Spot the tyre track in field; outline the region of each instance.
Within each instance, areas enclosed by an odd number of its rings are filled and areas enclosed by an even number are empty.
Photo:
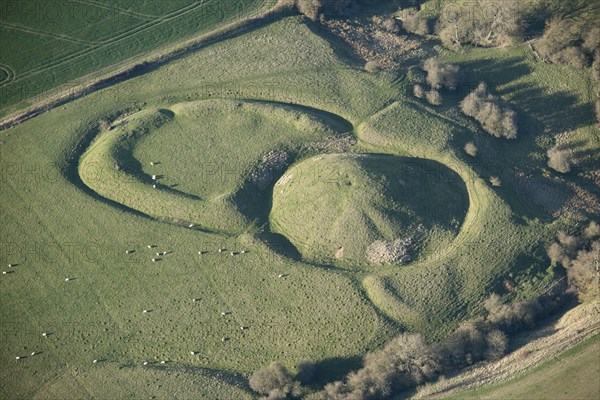
[[[128,10],[115,6],[108,4],[101,3],[93,0],[69,0],[72,2],[95,7],[103,9],[110,11],[114,11],[120,14],[142,19],[151,20],[160,18],[163,16],[157,15],[151,15]]]

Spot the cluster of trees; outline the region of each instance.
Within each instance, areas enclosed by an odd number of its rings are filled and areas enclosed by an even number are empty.
[[[548,254],[552,262],[561,264],[566,270],[569,286],[569,290],[575,294],[583,301],[597,297],[600,293],[600,226],[595,222],[591,222],[583,231],[579,236],[571,235],[561,231],[557,235],[557,241],[550,246],[548,250]]]
[[[456,90],[462,81],[462,74],[460,68],[455,65],[442,62],[435,58],[429,58],[423,64],[422,69],[426,74],[425,80],[430,89],[428,90],[420,83],[415,84],[413,88],[413,93],[416,98],[425,98],[431,105],[440,105],[442,102],[442,97],[440,93],[440,89],[452,90]]]
[[[460,105],[461,109],[465,115],[472,117],[478,121],[485,131],[496,137],[502,137],[514,140],[517,136],[517,130],[516,115],[514,111],[510,109],[508,105],[498,97],[490,93],[485,83],[481,82],[476,89],[463,100]]]
[[[484,303],[485,315],[463,323],[441,343],[427,344],[420,334],[403,333],[393,339],[381,349],[366,354],[362,368],[347,375],[345,379],[327,384],[322,391],[306,394],[303,398],[307,400],[368,400],[383,399],[431,380],[441,374],[454,371],[483,360],[495,360],[501,358],[509,348],[509,336],[534,327],[537,322],[551,313],[562,304],[562,298],[555,293],[551,293],[536,299],[510,303],[505,303],[500,296],[493,294]],[[310,391],[303,384],[311,382],[313,369],[309,361],[305,361],[295,377],[280,364],[274,363],[255,372],[250,379],[250,384],[253,389],[271,399],[297,398]],[[596,226],[596,234],[600,233],[600,229]],[[310,371],[306,375],[303,371]]]
[[[522,13],[519,1],[513,1],[478,0],[473,2],[445,2],[440,13],[436,29],[442,43],[449,47],[459,47],[466,43],[481,46],[495,46],[512,44],[522,39],[523,32]]]
[[[590,26],[587,22],[576,19],[556,18],[549,21],[540,40],[536,43],[536,47],[542,57],[556,63],[569,64],[577,68],[582,68],[590,66],[595,54],[600,48],[600,27],[596,26]]]

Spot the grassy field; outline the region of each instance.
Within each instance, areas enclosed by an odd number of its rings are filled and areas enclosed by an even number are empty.
[[[540,212],[533,196],[516,197],[508,172],[500,189],[487,182],[495,167],[469,159],[461,150],[466,140],[480,139],[483,156],[502,161],[504,155],[485,148],[511,152],[515,166],[528,163],[530,143],[544,130],[543,125],[525,125],[521,139],[507,144],[483,135],[474,123],[450,111],[458,99],[448,99],[444,107],[433,108],[409,96],[410,80],[388,72],[369,74],[350,65],[302,19],[296,16],[206,48],[148,73],[94,93],[0,133],[0,231],[3,239],[0,263],[18,264],[0,279],[0,398],[55,398],[71,392],[74,398],[136,395],[184,398],[242,398],[250,392],[243,379],[248,373],[277,359],[292,368],[302,358],[314,360],[323,379],[337,377],[367,351],[378,347],[402,330],[421,331],[430,339],[442,337],[463,319],[477,314],[489,292],[502,290],[502,280],[510,273],[525,279],[548,268],[544,247],[556,229],[546,211]],[[430,230],[431,242],[408,266],[352,264],[334,260],[327,264],[313,263],[283,237],[269,230],[270,204],[280,201],[284,216],[297,212],[289,201],[252,186],[249,176],[269,150],[287,150],[298,162],[290,171],[312,161],[314,154],[301,152],[311,143],[350,131],[358,142],[352,153],[378,153],[365,158],[406,158],[424,171],[441,179],[436,186],[423,189],[439,197],[427,204],[419,191],[403,197],[398,186],[392,194],[411,217],[406,221],[441,226]],[[598,149],[597,128],[589,126],[593,117],[582,79],[573,74],[572,97],[562,97],[562,109],[570,105],[580,114],[562,127],[575,130],[590,149]],[[368,166],[338,165],[363,183],[357,198],[368,198],[383,185],[378,163]],[[562,83],[545,80],[546,74],[568,73],[523,57],[532,70],[521,77],[531,79],[543,95],[552,95]],[[318,228],[335,206],[319,202],[319,209],[294,216],[296,223]],[[303,182],[292,201],[305,201],[323,182]],[[530,171],[532,183],[546,182],[543,160],[537,160]],[[481,62],[496,53],[474,50],[461,56]],[[382,207],[376,203],[350,204],[345,213]],[[152,2],[140,2],[134,13],[153,13]],[[522,110],[536,106],[538,99],[530,96],[517,105]],[[509,60],[526,50],[518,48],[499,54]],[[344,231],[360,230],[359,224],[347,219]],[[151,188],[153,174],[161,175],[157,189]],[[384,173],[396,180],[396,172],[389,164]],[[553,145],[546,140],[539,143],[538,153]],[[294,233],[287,228],[280,230],[294,243]],[[445,209],[460,222],[453,228]],[[565,194],[564,183],[557,183],[557,193]],[[545,287],[536,287],[524,295],[534,295]],[[110,130],[100,120],[112,121]],[[415,176],[407,183],[419,186]]]
[[[465,391],[446,399],[499,399],[514,400],[529,399],[533,400],[542,399],[553,399],[557,400],[575,399],[588,400],[597,399],[600,388],[600,337],[596,336],[576,346],[553,359],[528,372],[503,383],[470,391]]]
[[[3,0],[0,4],[0,84],[0,115],[29,105],[28,100],[38,98],[45,92],[97,71],[141,54],[214,29],[220,25],[246,16],[271,6],[273,2],[263,0],[221,1],[210,0],[138,1],[88,0],[48,1],[33,0],[17,1]]]

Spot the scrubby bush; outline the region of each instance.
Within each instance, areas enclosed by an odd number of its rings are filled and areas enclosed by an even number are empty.
[[[597,240],[591,243],[589,250],[584,249],[579,251],[576,258],[567,266],[567,275],[569,283],[569,287],[578,294],[579,298],[583,301],[595,298],[600,294],[600,241]]]
[[[492,186],[499,187],[500,187],[502,183],[500,178],[497,176],[491,176],[489,180],[492,185]]]
[[[568,282],[569,290],[574,293],[583,301],[598,296],[600,289],[600,241],[595,239],[600,235],[600,226],[593,220],[583,231],[581,236],[570,235],[560,230],[557,234],[557,241],[550,246],[548,250],[548,254],[553,263],[560,263],[566,270]]]
[[[249,379],[249,384],[252,389],[261,394],[267,395],[269,399],[284,399],[289,395],[295,396],[299,394],[300,385],[296,380],[295,382],[292,375],[281,363],[273,362],[267,367],[262,368],[254,372]]]
[[[568,64],[576,68],[582,69],[589,66],[594,55],[600,48],[600,28],[591,24],[598,24],[594,21],[587,21],[579,19],[554,18],[548,21],[542,37],[537,43],[536,46],[541,56],[546,59],[555,63]]]
[[[424,35],[429,34],[429,28],[428,21],[422,14],[413,9],[406,11],[402,17],[402,27],[408,32],[419,35],[423,36]]]
[[[413,95],[418,98],[421,99],[425,97],[425,90],[422,85],[418,84],[415,84],[413,88]]]
[[[465,115],[472,117],[478,121],[482,126],[484,130],[496,137],[502,137],[512,139],[517,138],[516,114],[510,109],[506,103],[496,96],[488,92],[487,85],[483,82],[461,102],[461,109]]]
[[[460,67],[456,66],[456,65],[444,63],[435,58],[429,58],[423,63],[423,68],[427,73],[427,82],[432,88],[437,89],[445,88],[450,90],[454,90],[459,86],[461,79],[461,74]]]
[[[400,30],[398,23],[395,18],[388,17],[383,20],[382,25],[384,29],[392,33],[398,33]]]
[[[325,387],[326,398],[335,399],[379,399],[384,398],[430,379],[439,372],[439,364],[433,351],[418,334],[401,334],[386,345],[383,349],[368,353],[365,357],[364,366],[360,370],[350,373],[345,382],[334,382]]]
[[[548,166],[558,172],[564,173],[568,173],[571,169],[572,157],[570,150],[561,147],[555,146],[547,151],[548,161]]]
[[[365,64],[364,68],[367,72],[371,72],[372,73],[377,72],[380,68],[379,64],[377,62],[373,61],[369,61]]]
[[[478,149],[476,145],[472,142],[468,142],[465,146],[464,149],[467,154],[473,157],[474,157],[477,155],[478,151]]]
[[[583,232],[583,237],[586,239],[591,240],[596,238],[600,236],[600,225],[594,221],[591,221],[589,225],[585,229]]]
[[[425,97],[429,104],[434,105],[441,105],[442,103],[442,97],[438,90],[431,90],[426,93]]]

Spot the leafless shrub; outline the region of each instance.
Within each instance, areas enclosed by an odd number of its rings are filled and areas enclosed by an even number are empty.
[[[589,225],[587,226],[583,232],[583,237],[586,239],[591,240],[597,238],[600,234],[600,225],[594,221],[591,221]]]
[[[365,71],[373,73],[379,71],[380,69],[380,68],[379,64],[375,61],[368,61],[365,65],[364,67]]]
[[[438,90],[431,90],[427,92],[425,97],[429,104],[434,105],[441,105],[442,103],[442,97]]]
[[[451,90],[455,90],[461,82],[461,74],[460,67],[456,66],[456,65],[444,63],[435,58],[429,58],[423,63],[423,68],[427,73],[427,82],[432,88],[436,89],[445,88]]]
[[[489,93],[486,84],[482,82],[479,86],[461,102],[461,109],[465,115],[475,118],[482,126],[484,130],[496,137],[502,137],[512,139],[517,138],[516,114],[510,109],[506,103],[496,96]]]
[[[413,9],[406,11],[402,18],[402,27],[408,32],[421,36],[429,34],[429,27],[427,19],[419,12]]]
[[[395,18],[388,17],[383,20],[382,25],[384,29],[392,33],[398,33],[400,30],[398,23]]]
[[[472,142],[467,142],[469,143],[465,144],[464,149],[467,154],[473,157],[474,157],[477,155],[478,151],[478,149],[476,145]]]
[[[475,3],[469,2],[445,2],[437,26],[437,30],[443,44],[448,47],[459,47],[466,43],[470,43],[481,46],[498,46],[512,44],[521,40],[523,27],[521,11],[516,2],[487,0],[480,0]],[[474,8],[478,12],[473,12]]]
[[[268,399],[285,399],[289,395],[299,395],[299,383],[295,381],[290,373],[284,366],[277,362],[273,362],[267,367],[262,368],[254,372],[249,379],[249,384],[252,389],[261,394],[269,396]]]
[[[548,166],[558,172],[567,173],[571,171],[572,157],[570,150],[566,148],[555,146],[547,151],[548,161]]]
[[[421,99],[425,97],[425,90],[422,85],[418,84],[415,84],[413,88],[413,95],[418,98]]]
[[[567,275],[569,283],[569,287],[578,294],[579,298],[583,301],[590,299],[596,298],[600,293],[600,241],[597,240],[592,243],[589,250],[581,250],[577,253],[577,257],[571,262],[567,269]]]

